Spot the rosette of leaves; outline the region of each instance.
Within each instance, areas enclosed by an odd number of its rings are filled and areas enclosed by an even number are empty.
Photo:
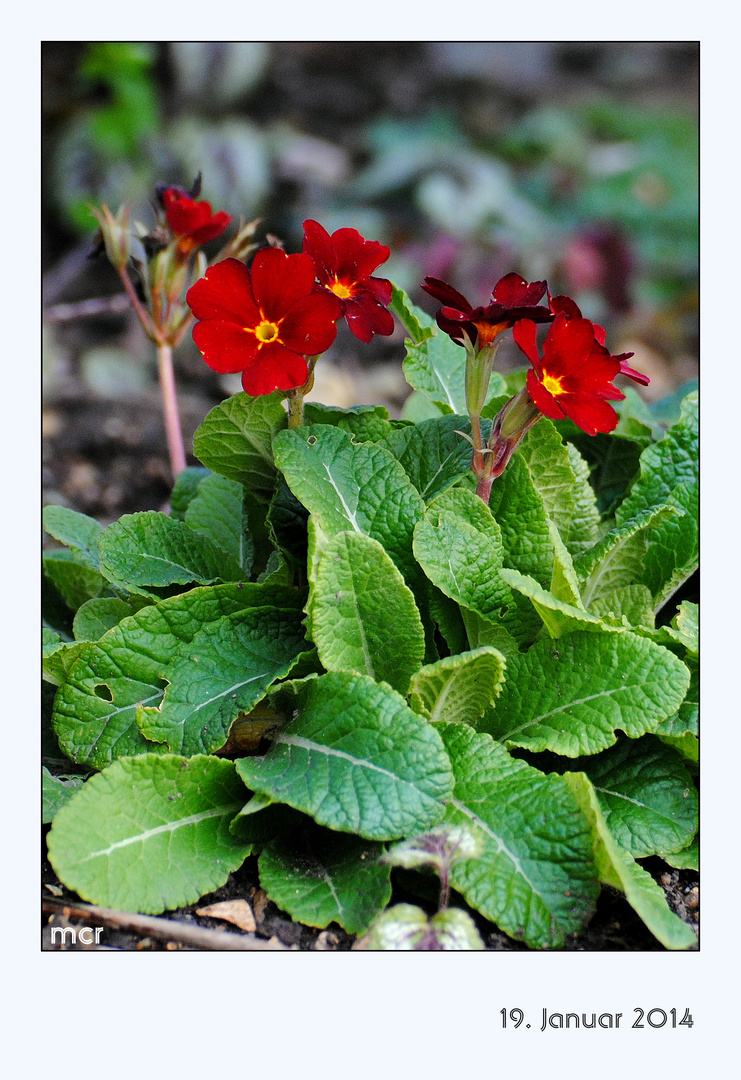
[[[305,427],[289,430],[280,393],[256,398],[240,393],[210,411],[194,437],[201,466],[181,474],[171,495],[171,513],[130,514],[106,527],[68,509],[47,507],[44,525],[58,546],[45,554],[44,673],[48,688],[44,743],[50,860],[61,880],[86,900],[128,910],[161,912],[214,890],[252,853],[263,889],[292,918],[320,928],[335,922],[373,948],[479,948],[470,914],[535,949],[558,948],[588,925],[602,884],[620,889],[663,947],[692,948],[695,934],[672,912],[641,859],[660,856],[672,865],[692,866],[697,852],[697,605],[686,589],[697,563],[697,395],[688,395],[672,425],[635,423],[610,437],[625,468],[618,481],[583,455],[583,440],[543,418],[529,432],[485,504],[472,493],[460,350],[398,291],[391,306],[409,329],[407,372],[425,419],[392,421],[383,407],[330,408],[307,404]],[[419,837],[465,836],[468,856],[445,864],[452,905],[438,911]],[[399,910],[395,892],[401,875],[425,906]],[[490,416],[507,389],[494,379]],[[398,844],[403,867],[383,853]]]

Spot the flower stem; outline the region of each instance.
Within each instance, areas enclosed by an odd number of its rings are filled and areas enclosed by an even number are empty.
[[[449,900],[449,868],[447,860],[443,858],[440,863],[438,870],[440,878],[440,889],[438,909],[441,912],[447,908]]]
[[[171,344],[162,342],[157,345],[158,368],[163,402],[163,410],[171,468],[174,480],[186,467],[186,461],[176,394]]]
[[[303,423],[304,396],[303,387],[291,390],[288,396],[289,407],[287,428],[294,428],[301,427]]]
[[[128,275],[125,268],[119,268],[118,272],[132,306],[134,309],[147,336],[153,341],[157,341],[158,335],[156,327],[149,313],[142,304]]]

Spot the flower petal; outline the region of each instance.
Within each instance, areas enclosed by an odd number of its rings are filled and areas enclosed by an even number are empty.
[[[546,291],[546,281],[538,281],[528,284],[518,273],[510,273],[499,280],[492,292],[493,299],[508,308],[531,306],[536,306]]]
[[[427,276],[421,286],[427,293],[445,305],[466,313],[470,314],[473,309],[467,300],[459,293],[449,285],[441,280],[433,277]]]
[[[374,270],[390,257],[390,248],[376,241],[367,241],[354,228],[342,228],[332,233],[331,242],[336,258],[335,270],[340,280],[358,282],[371,275]]]
[[[309,295],[313,291],[315,275],[315,264],[310,256],[302,253],[288,255],[279,248],[270,247],[261,249],[256,253],[250,269],[253,295],[256,303],[266,318],[273,321],[279,321],[296,301]]]
[[[374,334],[387,336],[393,333],[395,326],[393,316],[383,307],[379,305],[369,296],[362,296],[345,301],[345,314],[348,327],[356,338],[366,343],[370,342]]]
[[[531,370],[527,373],[526,385],[531,398],[538,409],[548,418],[552,420],[561,420],[567,417],[559,402],[564,395],[560,396],[559,401],[545,389],[538,379],[535,371]]]
[[[542,372],[540,359],[537,347],[537,326],[531,319],[522,319],[515,323],[513,329],[513,338],[520,349],[530,361],[538,374]]]
[[[188,291],[186,299],[196,319],[203,320],[218,320],[236,323],[241,326],[256,326],[262,319],[253,299],[249,272],[244,264],[235,259],[227,259],[212,266],[206,272]]]
[[[275,389],[288,390],[302,386],[308,378],[308,368],[305,358],[276,342],[272,342],[261,346],[242,373],[242,387],[252,397],[272,393]]]
[[[326,292],[318,292],[302,298],[292,305],[281,322],[279,334],[281,342],[289,349],[304,356],[322,353],[334,342],[337,330],[335,320],[339,318],[341,310],[339,301],[333,294]]]
[[[327,231],[316,221],[309,219],[303,222],[304,231],[303,252],[309,255],[314,260],[318,279],[326,284],[335,278],[336,266],[336,261],[331,239]]]
[[[234,373],[242,371],[249,365],[258,349],[256,336],[233,323],[214,320],[208,320],[196,323],[192,332],[193,339],[208,366],[221,373]]]
[[[608,403],[600,398],[586,393],[562,394],[559,401],[566,415],[585,432],[590,435],[594,435],[599,432],[608,433],[614,430],[619,421],[618,415]]]

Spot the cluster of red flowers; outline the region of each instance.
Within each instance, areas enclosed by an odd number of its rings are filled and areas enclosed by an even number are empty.
[[[388,309],[392,293],[391,282],[372,274],[391,255],[388,246],[364,239],[355,229],[342,228],[330,235],[317,221],[304,221],[303,253],[287,254],[275,246],[258,251],[249,269],[235,258],[214,264],[187,293],[187,301],[197,321],[192,335],[207,364],[220,373],[242,372],[243,389],[254,396],[304,387],[311,371],[306,359],[324,351],[335,341],[337,321],[344,317],[352,333],[363,342],[394,332],[394,320]],[[527,377],[527,391],[534,406],[551,420],[569,418],[588,434],[613,431],[619,418],[608,402],[625,397],[612,383],[619,373],[645,385],[649,380],[626,364],[632,353],[611,355],[605,345],[605,330],[585,319],[571,298],[549,295],[546,281],[527,282],[512,272],[496,283],[487,306],[474,307],[446,282],[428,276],[421,287],[441,303],[436,322],[457,344],[467,347],[474,357],[493,346],[499,334],[512,327],[515,341],[532,365]],[[169,227],[188,251],[223,233],[230,219],[225,213],[212,214],[210,205],[176,188],[168,188],[161,197]],[[538,323],[550,323],[540,355],[535,337]]]
[[[527,375],[527,390],[533,403],[541,413],[553,420],[570,419],[589,435],[614,430],[620,418],[607,401],[623,399],[625,395],[613,385],[614,378],[620,373],[645,386],[649,379],[626,364],[633,353],[611,355],[605,345],[605,329],[583,318],[576,304],[569,297],[548,295],[548,306],[538,306],[548,288],[545,281],[527,283],[518,274],[510,273],[495,285],[489,306],[473,308],[464,297],[447,284],[435,278],[427,277],[422,287],[443,304],[437,314],[437,324],[457,343],[465,346],[467,337],[474,352],[490,345],[503,330],[513,328],[514,340],[533,366]],[[539,354],[536,339],[537,323],[551,323],[543,345],[543,356]]]
[[[366,240],[354,229],[342,228],[330,236],[316,221],[305,221],[303,253],[291,255],[271,246],[256,253],[250,268],[232,258],[216,264],[188,291],[187,301],[197,321],[192,335],[208,366],[221,373],[242,372],[242,386],[248,394],[259,395],[302,387],[310,374],[306,358],[324,352],[335,340],[337,321],[344,316],[351,331],[360,341],[369,342],[375,334],[390,335],[395,325],[387,308],[393,290],[390,281],[370,275],[390,254],[389,247]]]

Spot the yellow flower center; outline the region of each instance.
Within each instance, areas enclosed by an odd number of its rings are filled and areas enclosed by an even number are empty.
[[[262,343],[269,343],[274,341],[278,338],[279,332],[279,326],[276,324],[267,320],[263,320],[255,329],[255,333],[258,340]]]
[[[542,382],[543,387],[553,396],[557,396],[565,392],[563,387],[561,378],[552,376],[544,372],[544,376]]]
[[[341,299],[346,299],[352,297],[353,293],[352,287],[341,282],[335,277],[334,282],[329,287],[333,293]]]

